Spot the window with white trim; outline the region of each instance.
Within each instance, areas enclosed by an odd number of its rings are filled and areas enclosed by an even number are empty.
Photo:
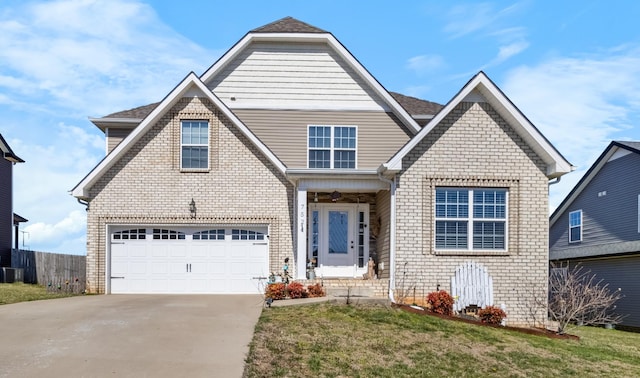
[[[582,210],[577,210],[569,213],[569,243],[581,242],[582,238]]]
[[[196,120],[181,120],[181,169],[209,169],[209,128],[208,121]]]
[[[505,251],[507,247],[507,200],[508,190],[499,188],[436,188],[435,209],[435,250]]]
[[[356,168],[357,134],[356,126],[325,126],[313,125],[308,127],[308,168],[315,168],[334,169],[347,168]]]

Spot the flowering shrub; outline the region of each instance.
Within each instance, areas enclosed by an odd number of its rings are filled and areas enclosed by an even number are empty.
[[[270,298],[274,300],[278,300],[286,298],[285,297],[285,284],[283,283],[273,283],[266,286],[265,295],[266,298]]]
[[[435,313],[451,316],[453,313],[453,309],[454,299],[449,293],[444,290],[429,293],[427,297],[427,302],[429,303],[431,311]]]
[[[301,283],[297,282],[292,282],[287,285],[286,289],[290,298],[293,299],[300,298],[304,298],[308,296],[307,290],[305,288]]]
[[[488,306],[478,311],[478,315],[483,323],[498,325],[501,324],[502,321],[507,315],[501,308],[493,306]]]
[[[307,287],[308,291],[308,296],[311,297],[324,297],[325,295],[323,288],[319,283],[317,283],[313,285],[310,285]]]

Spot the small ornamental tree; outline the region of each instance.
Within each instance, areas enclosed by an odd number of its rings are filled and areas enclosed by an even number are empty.
[[[478,311],[478,315],[483,323],[491,324],[496,325],[500,325],[503,319],[507,316],[505,312],[500,307],[492,306],[488,306],[483,308]]]
[[[548,311],[551,320],[558,322],[558,333],[562,335],[573,322],[577,322],[587,325],[617,324],[622,320],[622,316],[612,313],[615,309],[615,302],[622,298],[621,289],[610,290],[608,284],[604,284],[602,280],[597,280],[595,275],[589,271],[585,271],[579,264],[570,269],[566,266],[552,264],[549,277],[549,288]]]
[[[430,306],[431,312],[449,316],[453,315],[453,309],[454,299],[449,293],[444,290],[440,290],[440,291],[428,293],[427,300]]]

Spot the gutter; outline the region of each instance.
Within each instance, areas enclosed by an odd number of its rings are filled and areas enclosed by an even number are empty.
[[[395,197],[396,187],[396,180],[394,175],[393,181],[382,176],[381,172],[378,172],[378,176],[379,180],[390,185],[391,200],[390,209],[390,255],[389,268],[390,272],[389,274],[390,278],[389,283],[389,299],[392,303],[396,303],[394,296],[395,280],[395,259],[396,237],[395,231],[396,229],[396,201]]]
[[[548,185],[549,186],[556,184],[558,184],[561,180],[561,176],[558,176],[558,177],[554,179],[556,180],[549,180]]]

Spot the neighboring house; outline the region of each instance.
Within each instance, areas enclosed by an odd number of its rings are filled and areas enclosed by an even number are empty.
[[[13,203],[13,179],[12,174],[13,164],[25,162],[15,154],[0,133],[0,228],[0,267],[11,267],[11,253],[14,222]]]
[[[615,313],[628,316],[620,324],[640,329],[640,282],[637,277],[640,272],[640,142],[613,141],[609,145],[550,217],[550,261],[560,268],[570,268],[579,263],[614,290],[622,289],[623,298],[617,302]]]
[[[108,155],[73,190],[73,195],[88,204],[87,284],[90,291],[103,293],[156,292],[258,293],[256,278],[283,271],[285,257],[293,279],[304,279],[307,260],[317,260],[316,275],[326,283],[335,277],[361,281],[371,257],[376,263],[377,281],[385,284],[392,299],[399,286],[398,274],[419,286],[420,294],[447,285],[459,265],[470,261],[483,266],[493,278],[495,303],[506,304],[511,322],[519,322],[515,287],[526,280],[546,283],[548,254],[548,181],[569,172],[572,167],[506,97],[483,72],[476,74],[446,106],[388,92],[332,34],[289,17],[249,32],[201,76],[190,73],[161,102],[91,120],[106,133]]]

